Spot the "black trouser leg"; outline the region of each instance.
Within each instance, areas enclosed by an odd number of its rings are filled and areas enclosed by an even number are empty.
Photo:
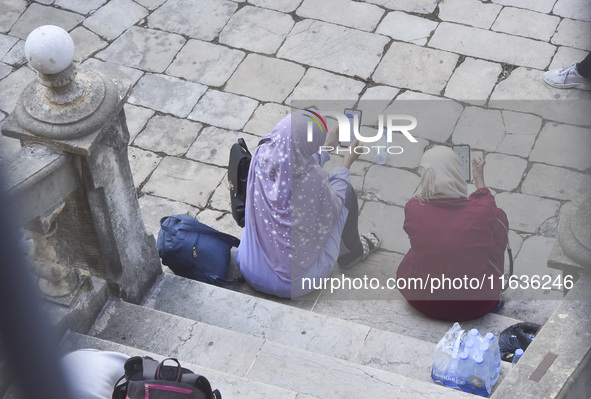
[[[577,64],[577,70],[580,75],[588,79],[591,79],[591,53],[589,53],[584,60]]]
[[[345,202],[345,206],[349,211],[345,225],[342,233],[341,238],[345,246],[350,252],[338,258],[338,265],[345,266],[351,263],[363,254],[363,249],[358,230],[358,202],[356,194],[351,184],[349,182],[346,193]]]

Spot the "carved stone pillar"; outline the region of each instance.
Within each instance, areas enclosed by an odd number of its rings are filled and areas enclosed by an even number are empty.
[[[106,279],[112,291],[121,298],[136,303],[140,301],[162,271],[153,237],[146,233],[140,210],[128,160],[127,148],[129,136],[123,107],[129,94],[129,86],[104,76],[97,71],[79,70],[72,63],[74,43],[66,31],[54,26],[43,26],[33,31],[26,40],[25,53],[29,64],[37,70],[39,77],[25,88],[13,112],[3,124],[2,134],[19,139],[24,143],[39,143],[68,155],[80,182],[80,188],[67,198],[64,210],[56,217],[57,227],[53,241],[68,248],[70,252],[58,248],[55,253],[58,263],[68,263],[89,270],[92,274]]]

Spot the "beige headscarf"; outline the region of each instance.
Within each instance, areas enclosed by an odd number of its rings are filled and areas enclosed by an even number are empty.
[[[431,149],[425,152],[421,160],[419,170],[421,174],[421,179],[414,196],[421,201],[428,201],[432,199],[445,198],[467,198],[467,184],[463,177],[459,159],[457,155],[450,147],[439,146]]]

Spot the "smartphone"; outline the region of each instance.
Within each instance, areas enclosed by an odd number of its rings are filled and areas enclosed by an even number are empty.
[[[460,145],[454,145],[452,148],[454,152],[458,155],[463,175],[464,178],[467,182],[471,180],[471,169],[470,150],[470,146],[466,144]]]
[[[357,114],[357,131],[361,130],[360,129],[361,124],[362,110],[346,109],[344,111],[345,116],[349,119],[350,127],[349,131],[350,133],[350,141],[339,141],[340,146],[344,147],[348,147],[354,139],[353,128],[354,130],[354,118]]]

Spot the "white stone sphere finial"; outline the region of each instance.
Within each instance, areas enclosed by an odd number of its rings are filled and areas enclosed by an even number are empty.
[[[46,25],[37,28],[30,33],[27,38],[25,44],[25,55],[27,60],[31,67],[41,73],[49,75],[56,74],[63,71],[72,63],[75,49],[73,41],[67,31],[60,27],[52,25]]]

